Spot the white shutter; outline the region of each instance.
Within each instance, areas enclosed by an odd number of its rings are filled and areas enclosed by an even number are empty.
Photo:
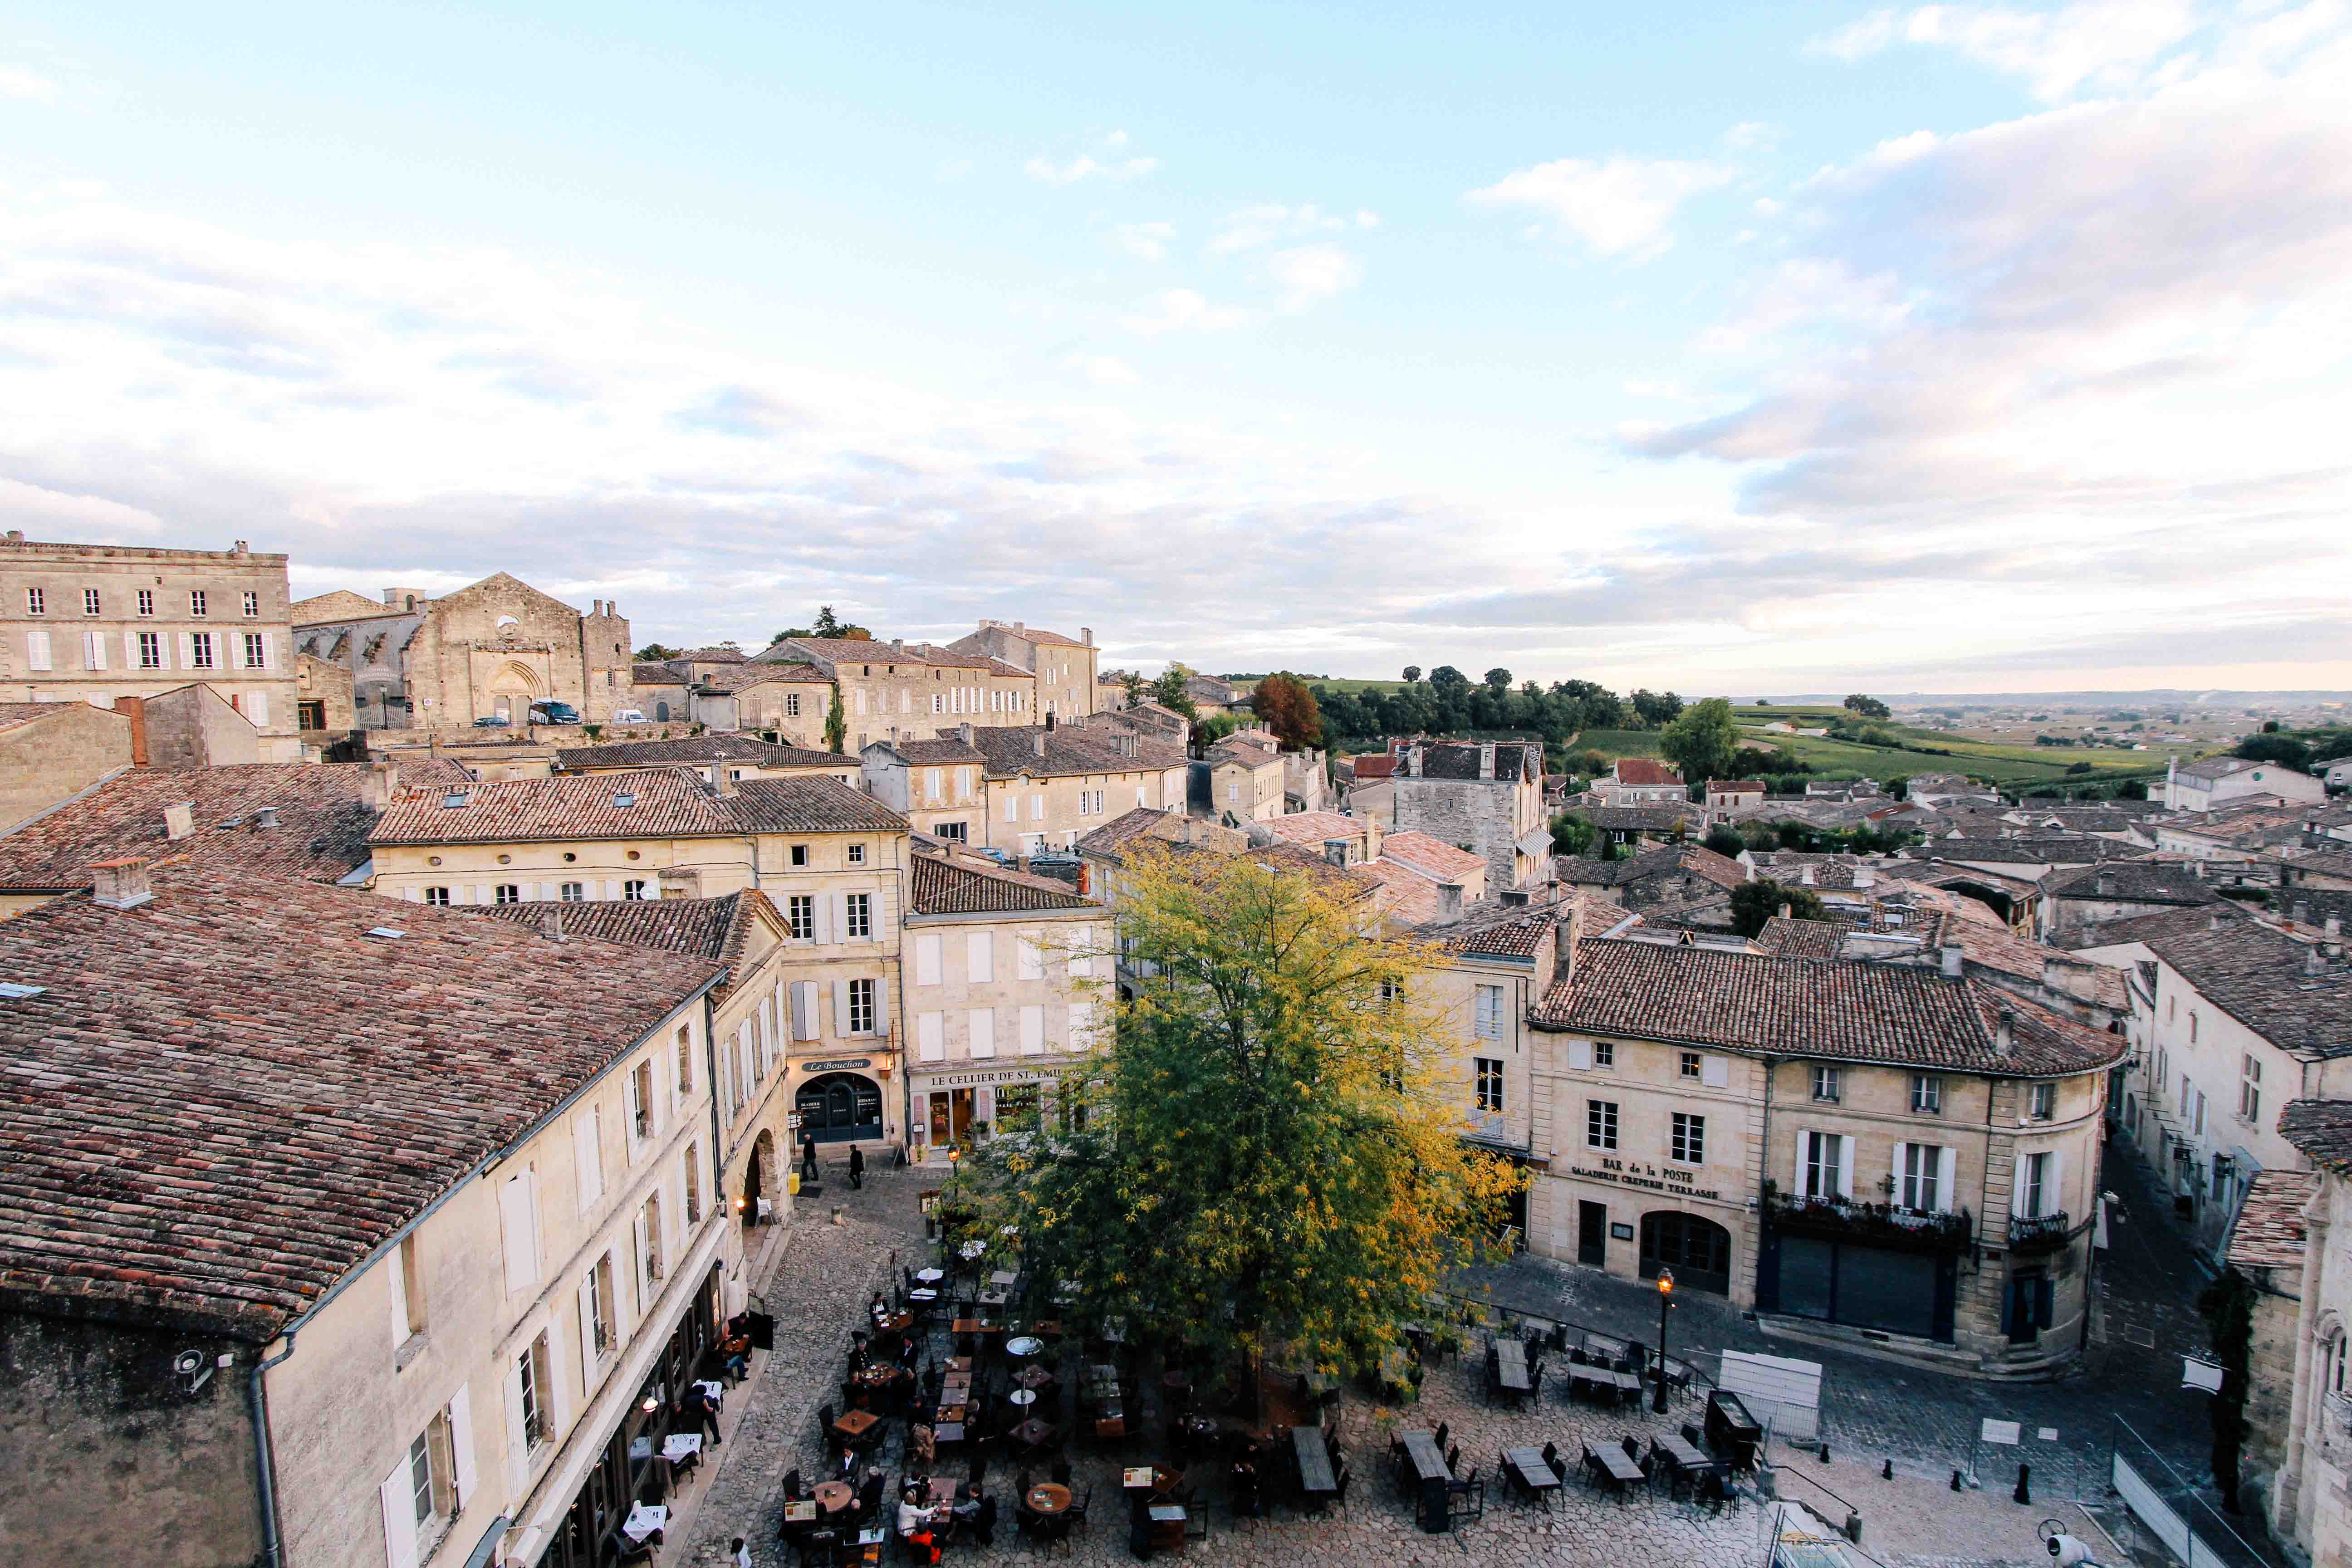
[[[138,668],[138,656],[137,633],[133,631],[126,631],[123,635],[123,646],[125,669]]]
[[[268,693],[259,691],[255,691],[245,694],[245,710],[248,721],[257,727],[266,728],[270,722]]]
[[[1043,1054],[1045,1049],[1044,1028],[1044,1010],[1041,1005],[1024,1005],[1020,1010],[1020,1051],[1022,1055]]]
[[[846,1039],[851,1036],[849,994],[848,981],[844,977],[834,980],[836,1037]]]
[[[1796,1142],[1795,1163],[1791,1179],[1790,1191],[1801,1197],[1810,1195],[1806,1184],[1807,1169],[1814,1141],[1821,1134],[1809,1131],[1800,1131]]]
[[[195,668],[194,647],[194,633],[183,632],[179,635],[180,657],[180,668],[192,670]]]
[[[992,1058],[995,1054],[994,1033],[994,1013],[992,1008],[972,1009],[968,1015],[969,1055],[977,1059]]]
[[[1938,1150],[1937,1183],[1937,1212],[1951,1212],[1955,1209],[1956,1187],[1956,1148],[1945,1146]]]
[[[988,983],[993,981],[992,947],[992,933],[984,931],[971,933],[968,937],[968,981],[974,983]]]
[[[2028,1179],[2028,1163],[2032,1155],[2032,1152],[2012,1146],[2011,1182],[2010,1213],[2012,1217],[2021,1217],[2026,1214],[2025,1200]]]
[[[1091,1048],[1094,1024],[1094,1004],[1087,1000],[1069,1003],[1067,1014],[1066,1048],[1071,1051],[1082,1051]]]
[[[919,1060],[926,1062],[944,1060],[943,1015],[937,1012],[919,1013],[917,1016]]]
[[[421,888],[412,886],[402,889],[401,896],[404,900],[414,903],[421,902],[423,895]]]
[[[84,660],[86,668],[97,671],[107,669],[106,641],[103,633],[92,630],[84,632]]]
[[[387,1279],[390,1299],[392,1337],[394,1347],[404,1343],[409,1336],[406,1281],[401,1246],[395,1241],[386,1257]]]
[[[52,668],[49,634],[47,630],[37,629],[26,632],[27,662],[29,669],[36,671],[48,671]]]
[[[474,1435],[471,1427],[469,1385],[462,1384],[449,1404],[448,1415],[458,1509],[469,1506],[477,1492],[478,1473]]]
[[[1853,1168],[1856,1140],[1849,1135],[1839,1138],[1838,1196],[1850,1201],[1853,1196]]]
[[[414,1498],[408,1462],[404,1447],[402,1459],[380,1488],[388,1568],[416,1568],[417,1553]]]
[[[1567,1041],[1569,1068],[1572,1070],[1589,1070],[1592,1066],[1592,1042],[1580,1038],[1571,1038]]]
[[[520,1499],[528,1494],[530,1479],[529,1442],[526,1431],[520,1367],[518,1359],[508,1358],[501,1381],[504,1398],[509,1498]]]
[[[1018,823],[1018,796],[1008,792],[1004,801],[1004,820],[1008,823]]]
[[[538,1268],[530,1172],[525,1171],[509,1178],[500,1190],[500,1202],[508,1290],[512,1293],[527,1289],[537,1284]]]
[[[587,1105],[576,1108],[572,1120],[580,1213],[584,1215],[602,1196],[603,1187],[599,1142],[599,1121],[595,1106]]]
[[[1704,1055],[1701,1061],[1703,1087],[1726,1088],[1728,1082],[1728,1058],[1719,1055]]]
[[[793,1038],[798,1041],[810,1041],[818,1038],[817,1016],[817,987],[814,982],[802,981],[793,983],[790,989]]]
[[[494,901],[491,884],[474,885],[472,901],[478,906],[490,906]]]
[[[916,984],[924,986],[936,985],[940,983],[941,937],[936,933],[924,933],[916,939]]]
[[[596,1386],[596,1367],[595,1330],[593,1300],[593,1263],[588,1276],[584,1277],[576,1289],[581,1353],[581,1384],[583,1407],[592,1401]]]
[[[1017,958],[1016,977],[1021,981],[1043,979],[1042,955],[1037,942],[1037,932],[1028,931],[1020,933],[1017,939]]]
[[[1898,1142],[1893,1145],[1892,1158],[1892,1170],[1893,1183],[1891,1201],[1895,1206],[1908,1206],[1911,1194],[1906,1189],[1906,1179],[1908,1167],[1908,1151],[1910,1146],[1907,1142]]]
[[[2047,1215],[2069,1210],[2063,1185],[2063,1156],[2061,1151],[2054,1149],[2048,1152],[2042,1192],[2042,1212]]]
[[[551,882],[541,882],[537,885],[537,898],[539,901],[561,902],[561,884]]]

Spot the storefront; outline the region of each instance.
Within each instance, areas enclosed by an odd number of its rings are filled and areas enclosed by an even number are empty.
[[[1969,1242],[1967,1215],[1938,1215],[1906,1226],[1880,1207],[1809,1207],[1782,1206],[1768,1219],[1759,1253],[1758,1302],[1760,1310],[1944,1342],[1954,1339],[1959,1258]]]
[[[980,1068],[915,1074],[910,1077],[912,1142],[919,1159],[924,1149],[970,1143],[1001,1131],[1032,1122],[1045,1111],[1057,1068]]]
[[[795,1090],[793,1104],[799,1131],[820,1144],[856,1141],[879,1141],[888,1136],[882,1079],[888,1068],[869,1056],[793,1063],[795,1074],[805,1075]]]

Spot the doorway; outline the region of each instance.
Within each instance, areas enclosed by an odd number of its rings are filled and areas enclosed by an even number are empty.
[[[837,1072],[809,1080],[798,1090],[794,1104],[803,1131],[817,1143],[880,1138],[883,1134],[880,1085],[861,1076]]]
[[[1723,1227],[1699,1216],[1679,1211],[1656,1211],[1643,1216],[1640,1233],[1640,1274],[1643,1279],[1654,1279],[1663,1268],[1672,1268],[1678,1285],[1728,1295],[1731,1246],[1729,1233]]]
[[[2032,1344],[2054,1317],[2054,1283],[2039,1268],[2022,1270],[2011,1279],[2008,1303],[2008,1338],[2012,1344]]]
[[[1607,1208],[1605,1204],[1589,1201],[1579,1201],[1579,1229],[1578,1261],[1581,1264],[1597,1268],[1605,1267],[1606,1258]]]
[[[934,1146],[946,1147],[960,1145],[969,1140],[974,1115],[974,1091],[969,1088],[932,1092],[929,1097],[929,1141]]]

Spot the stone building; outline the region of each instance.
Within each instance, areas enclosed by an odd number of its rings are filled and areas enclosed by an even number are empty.
[[[713,671],[695,682],[689,689],[687,717],[714,731],[751,731],[772,737],[782,743],[811,750],[824,749],[833,689],[831,681],[810,664],[795,662],[748,662]]]
[[[1285,813],[1284,767],[1280,751],[1272,742],[1235,733],[1209,750],[1204,764],[1211,810],[1222,821],[1236,826],[1279,816]]]
[[[242,540],[225,552],[29,542],[13,529],[0,539],[0,702],[77,701],[111,708],[119,696],[152,698],[195,682],[211,689],[247,721],[257,733],[258,761],[300,761],[286,555],[253,553]]]
[[[2352,1359],[2352,1100],[2338,1095],[2292,1100],[2280,1110],[2279,1129],[2316,1172],[2308,1201],[2299,1213],[2303,1222],[2288,1402],[2276,1477],[2267,1501],[2271,1534],[2315,1568],[2344,1568],[2352,1562],[2352,1389],[2347,1389],[2347,1363]],[[2258,1334],[2254,1354],[2263,1356],[2265,1341]]]
[[[1543,810],[1542,752],[1539,743],[1414,743],[1402,758],[1393,776],[1393,826],[1395,832],[1420,831],[1482,856],[1488,863],[1487,887],[1491,892],[1528,886],[1548,869],[1552,847]]]
[[[614,605],[596,599],[586,615],[502,572],[439,598],[415,590],[385,589],[382,605],[342,590],[294,605],[293,620],[299,650],[351,670],[358,721],[363,729],[467,730],[479,720],[496,719],[520,730],[531,722],[533,705],[557,701],[574,709],[585,722],[606,723],[616,710],[637,705],[629,624]]]
[[[2098,945],[2094,928],[2178,909],[2203,908],[2222,903],[2221,896],[2189,867],[2172,861],[2124,860],[2054,872],[2042,878],[2038,933],[2042,941],[2072,946]]]
[[[299,732],[306,746],[326,747],[345,739],[357,728],[354,678],[350,668],[305,652],[297,654],[296,696]]]
[[[715,788],[730,780],[808,776],[831,776],[846,784],[856,784],[860,776],[858,762],[837,753],[768,742],[748,734],[713,732],[669,739],[557,747],[554,754],[557,769],[569,774],[632,772],[649,767],[681,767],[696,773]]]
[[[1085,718],[1106,706],[1099,688],[1096,650],[1092,629],[1081,626],[1077,639],[1021,623],[982,619],[974,633],[948,645],[953,652],[985,656],[1029,674],[1034,683],[1034,713],[1040,719],[1050,714],[1064,722]]]
[[[899,639],[795,637],[782,640],[753,657],[755,664],[806,667],[814,670],[841,697],[846,749],[855,755],[877,741],[930,740],[961,724],[982,719],[1026,722],[1040,713],[1037,679],[1030,671],[994,656]]]
[[[2253,1287],[2242,1474],[2259,1488],[2273,1488],[2284,1458],[2293,1418],[2298,1323],[2306,1258],[2306,1210],[2319,1193],[2324,1176],[2305,1170],[2262,1171],[2255,1179],[2231,1228],[2225,1256],[2226,1266]]]
[[[1111,1043],[1110,984],[1115,947],[1109,910],[1056,880],[1009,871],[979,858],[952,852],[917,852],[910,860],[903,970],[908,1020],[907,1081],[913,1156],[919,1160],[984,1135],[1054,1125],[1057,1082],[1067,1068]]]
[[[2163,805],[2174,812],[2205,812],[2232,801],[2267,795],[2292,802],[2322,803],[2327,796],[2324,781],[2279,763],[2222,756],[2206,758],[2183,765],[2175,757],[2168,764],[2162,793]]]
[[[91,889],[0,927],[0,964],[20,991],[0,1005],[9,1058],[40,1065],[38,1085],[0,1106],[15,1177],[0,1190],[0,1332],[14,1375],[0,1394],[0,1500],[18,1554],[46,1563],[124,1556],[167,1564],[478,1562],[583,1564],[612,1560],[614,1495],[635,1496],[644,1475],[631,1450],[691,1426],[677,1403],[744,1295],[742,1235],[714,1185],[712,993],[727,971],[704,958],[572,938],[449,911],[398,908],[358,890],[173,868],[152,881],[137,858],[100,867]],[[401,1005],[382,1005],[387,966],[398,969]]]
[[[1781,1334],[1852,1342],[1947,1368],[1999,1376],[2043,1375],[2072,1362],[2084,1310],[2107,1072],[2126,1044],[1965,975],[1956,948],[1938,969],[1762,955],[1714,947],[1591,938],[1580,943],[1532,1014],[1533,1143],[1550,1162],[1529,1198],[1528,1237],[1535,1251],[1645,1279],[1670,1267],[1680,1288],[1716,1292],[1767,1315]]]
[[[945,840],[1023,857],[1073,847],[1078,837],[1129,809],[1181,809],[1187,766],[1181,743],[1110,726],[1079,728],[1049,723],[1036,726],[959,726],[934,740],[873,743],[864,755],[866,788],[878,800],[910,816],[918,830]]]
[[[124,714],[79,702],[64,703],[0,703],[0,834],[112,775],[129,770],[135,762],[131,721]]]

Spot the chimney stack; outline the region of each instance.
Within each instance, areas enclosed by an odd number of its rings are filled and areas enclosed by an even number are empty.
[[[1939,947],[1940,972],[1946,978],[1959,979],[1964,972],[1964,950],[1961,944],[1955,942],[1946,942]]]
[[[2071,994],[2065,981],[2065,973],[2062,963],[2054,958],[2045,958],[2042,964],[2042,982],[2044,991],[2063,996]]]
[[[1091,648],[1094,645],[1094,635],[1090,627],[1080,626],[1081,642],[1086,646]]]
[[[1344,838],[1328,838],[1323,841],[1324,858],[1332,866],[1344,868],[1348,864],[1348,840]]]
[[[372,810],[381,811],[388,807],[398,792],[397,766],[389,761],[380,761],[369,766],[361,779],[361,797],[362,805]]]
[[[968,721],[959,725],[957,731],[958,737],[964,745],[971,747],[974,743],[974,726]]]
[[[2299,925],[2309,924],[2310,906],[2308,900],[2298,900],[2292,904],[2290,912],[2293,923]]]
[[[1496,747],[1493,742],[1484,742],[1479,744],[1479,769],[1478,777],[1482,780],[1492,780],[1496,775]]]
[[[194,830],[193,816],[193,801],[167,805],[164,808],[164,819],[167,840],[177,841],[193,837]]]
[[[1780,904],[1778,911],[1779,918],[1785,920],[1792,918],[1793,907],[1791,902],[1785,900]]]
[[[1814,885],[1815,881],[1814,867],[1809,863],[1800,867],[1800,885],[1809,887]]]
[[[541,935],[549,941],[561,942],[565,940],[560,911],[560,903],[543,904],[540,923]]]
[[[903,652],[903,638],[894,637],[890,641],[890,645],[893,655],[898,655]]]
[[[2326,966],[2325,956],[2317,946],[2307,948],[2305,967],[2305,975],[2316,977],[2325,973]]]
[[[253,826],[257,830],[274,828],[278,826],[278,806],[265,806],[255,809]]]
[[[2327,942],[2334,942],[2340,941],[2341,935],[2341,920],[2339,916],[2331,914],[2326,917],[2323,924],[2323,935]]]
[[[136,856],[98,862],[92,868],[94,873],[92,893],[93,902],[102,907],[117,910],[130,910],[150,901],[153,896],[149,882],[146,859]]]
[[[2113,877],[2103,870],[2096,877],[2095,888],[2098,894],[2104,897],[2111,894],[2113,890]]]
[[[134,767],[145,767],[151,764],[144,715],[144,700],[139,696],[126,695],[114,699],[113,710],[129,720],[131,746],[131,760]]]
[[[1465,889],[1462,884],[1454,882],[1438,883],[1438,890],[1441,900],[1442,920],[1448,923],[1457,921],[1462,917]]]
[[[1034,731],[1032,737],[1032,748],[1034,755],[1042,759],[1045,753],[1045,735],[1051,728],[1051,715],[1047,715],[1047,724]]]
[[[732,798],[738,795],[738,783],[733,771],[722,761],[714,761],[711,766],[711,783],[718,796],[721,798]]]
[[[1997,1055],[2005,1058],[2013,1055],[2015,1015],[2013,1009],[2004,1006],[1999,1011],[1994,1038],[1994,1047]]]

